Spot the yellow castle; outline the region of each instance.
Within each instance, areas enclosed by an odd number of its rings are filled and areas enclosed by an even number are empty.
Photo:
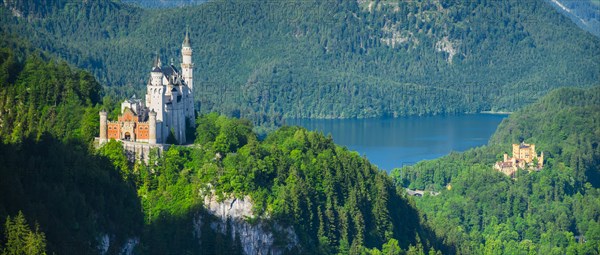
[[[519,169],[524,169],[540,171],[543,168],[544,154],[543,152],[538,156],[535,150],[535,144],[527,144],[523,142],[519,144],[513,144],[512,155],[513,157],[509,158],[507,153],[504,153],[503,161],[498,161],[493,168],[509,176],[513,176],[515,172]],[[534,164],[537,162],[537,165]]]

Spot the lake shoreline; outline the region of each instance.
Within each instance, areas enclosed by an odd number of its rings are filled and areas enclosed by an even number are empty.
[[[492,114],[475,113],[471,114],[426,116],[415,116],[395,118],[343,119],[286,119],[286,125],[292,125],[301,126],[309,130],[321,132],[326,135],[331,134],[335,143],[366,156],[370,162],[384,170],[390,171],[395,168],[414,164],[423,160],[429,160],[441,157],[453,151],[465,151],[469,149],[487,144],[489,139],[503,119],[509,116],[504,114]]]
[[[417,118],[440,117],[458,117],[462,116],[485,115],[509,115],[514,112],[502,111],[481,111],[479,112],[469,112],[454,114],[445,114],[423,115],[390,116],[386,115],[385,116],[367,117],[354,117],[350,118],[332,117],[312,117],[314,118],[306,117],[302,118],[288,117],[283,118],[285,124],[288,124],[285,122],[290,121],[295,122],[299,120],[306,121],[318,121],[322,120],[326,121],[339,120],[365,120],[388,119],[396,119]]]
[[[484,114],[501,115],[509,115],[513,113],[514,112],[500,111],[481,111],[480,114]]]

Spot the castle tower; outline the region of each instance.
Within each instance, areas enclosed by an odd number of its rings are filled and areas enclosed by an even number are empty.
[[[107,142],[107,112],[103,110],[99,112],[100,118],[100,135],[99,144],[101,145]]]
[[[156,134],[156,117],[157,115],[155,111],[153,110],[151,110],[149,114],[149,130],[148,139],[149,137],[148,143],[151,144],[155,144],[157,143]]]
[[[161,67],[161,63],[160,58],[157,53],[157,56],[152,69],[150,81],[147,87],[146,102],[146,106],[150,109],[147,109],[156,113],[156,121],[164,121],[165,86],[163,86],[163,73]]]
[[[185,81],[190,90],[190,92],[193,91],[193,68],[194,64],[192,62],[192,50],[189,37],[189,31],[186,31],[186,34],[184,40],[182,44],[182,62],[181,66],[182,72],[182,77]]]
[[[183,93],[184,99],[184,103],[183,107],[185,112],[185,118],[189,120],[189,125],[194,126],[195,122],[194,98],[193,79],[193,69],[194,65],[192,62],[192,51],[189,35],[189,28],[186,32],[184,40],[182,44],[182,62],[181,66],[182,72],[182,77],[186,84],[188,88],[182,88],[181,92]]]

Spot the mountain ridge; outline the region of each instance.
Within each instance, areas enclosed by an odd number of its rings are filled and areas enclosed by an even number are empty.
[[[195,53],[197,92],[201,112],[218,111],[229,115],[248,118],[258,124],[278,124],[284,118],[360,118],[384,116],[455,114],[485,111],[512,111],[532,102],[552,88],[563,86],[592,86],[600,81],[600,61],[594,57],[600,55],[600,40],[576,28],[574,24],[543,1],[518,1],[467,3],[456,1],[408,2],[296,1],[271,2],[261,3],[253,1],[213,1],[191,7],[168,9],[142,9],[108,1],[88,2],[79,9],[89,16],[79,17],[75,8],[50,8],[50,14],[26,23],[24,18],[10,18],[10,11],[3,14],[5,33],[15,33],[18,26],[37,33],[35,44],[67,59],[70,63],[89,69],[103,83],[112,88],[106,91],[117,97],[126,97],[142,91],[153,55],[158,50],[161,56],[176,56],[186,25],[192,25],[191,38]],[[74,33],[67,24],[76,24]]]
[[[600,2],[592,0],[583,1],[563,0],[562,1],[556,0],[548,0],[548,2],[558,9],[562,13],[568,17],[581,28],[591,33],[597,37],[600,37]]]

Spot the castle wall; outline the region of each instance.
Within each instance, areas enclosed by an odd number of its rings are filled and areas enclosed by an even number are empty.
[[[149,140],[149,134],[150,128],[148,122],[143,122],[129,121],[125,122],[119,121],[109,122],[107,125],[107,139],[124,140],[127,133],[129,134],[129,141],[148,142]]]
[[[165,142],[168,137],[171,129],[173,129],[175,137],[180,144],[186,143],[185,131],[186,127],[185,118],[186,120],[185,111],[185,105],[182,99],[179,103],[176,97],[178,96],[174,95],[171,103],[167,105],[165,113],[164,131],[163,133]]]
[[[165,130],[164,126],[164,122],[158,122],[157,120],[156,129],[156,133],[157,143],[163,143],[166,141],[166,137],[164,135],[164,130]]]
[[[131,141],[136,141],[135,124],[137,123],[133,122],[121,122],[121,131],[120,136],[123,141],[123,139]]]
[[[182,88],[184,111],[185,118],[191,119],[190,124],[190,125],[194,125],[195,116],[194,107],[194,101],[192,91],[186,87],[182,87]]]
[[[108,126],[108,139],[112,139],[119,140],[121,131],[120,130],[120,126],[118,122],[109,122],[107,126]]]
[[[164,104],[166,100],[165,97],[165,90],[163,86],[162,85],[160,86],[148,86],[148,89],[146,99],[146,104],[149,109],[149,110],[153,110],[156,114],[157,121],[163,121],[164,119]]]
[[[535,151],[535,145],[522,143],[523,144],[513,144],[513,157],[520,159],[525,161],[525,163],[530,163],[534,160],[533,159],[537,157],[537,155]]]
[[[152,148],[157,148],[159,156],[166,150],[170,147],[170,145],[164,144],[154,144],[154,145],[146,143],[135,142],[121,141],[125,150],[127,156],[129,160],[133,161],[134,160],[142,160],[148,164],[149,155]]]
[[[143,140],[147,141],[149,138],[149,123],[138,123],[138,124],[135,131],[136,133],[137,141]]]

